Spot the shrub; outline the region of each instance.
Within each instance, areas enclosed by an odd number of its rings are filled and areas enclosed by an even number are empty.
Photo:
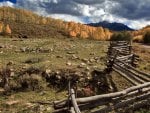
[[[150,43],[150,31],[148,32],[146,32],[143,39],[143,42],[147,44],[148,43]]]
[[[115,33],[111,36],[110,41],[131,41],[132,39],[132,37],[130,33],[126,32],[118,32],[120,33]]]

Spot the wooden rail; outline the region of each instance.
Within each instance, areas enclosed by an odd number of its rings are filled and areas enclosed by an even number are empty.
[[[76,101],[75,94],[74,90],[72,88],[71,91],[71,99],[72,103],[75,113],[81,113]]]

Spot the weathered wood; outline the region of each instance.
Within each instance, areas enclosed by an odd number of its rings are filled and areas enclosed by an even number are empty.
[[[105,100],[97,101],[92,102],[81,105],[79,104],[80,111],[81,110],[86,110],[94,108],[98,106],[107,105],[110,103],[114,103],[118,102],[122,100],[125,100],[125,98],[129,98],[130,96],[130,98],[134,96],[138,96],[136,95],[141,94],[148,93],[150,90],[150,88],[146,88],[145,90],[144,88],[142,89],[139,91],[140,90],[135,91],[123,96],[110,99]]]
[[[142,79],[143,84],[145,82],[149,82],[150,80],[150,78],[143,76],[142,75],[137,73],[137,72],[133,70],[128,68],[125,66],[119,65],[122,66],[123,70],[124,69],[135,76],[139,77],[138,78]],[[117,64],[117,63],[116,62],[116,64]]]
[[[119,60],[123,59],[127,59],[132,57],[134,55],[132,54],[129,55],[120,57],[115,58]]]
[[[127,77],[129,76],[122,72],[122,70],[120,68],[114,65],[113,70],[119,74],[127,80],[134,85],[138,85],[139,83],[129,77]],[[119,69],[118,70],[118,68],[119,68]],[[121,71],[120,72],[120,70],[121,70]]]
[[[128,67],[126,68],[130,68],[138,73],[144,75],[142,76],[146,76],[150,78],[150,74],[148,74],[138,70],[131,66],[117,59],[115,60],[119,62],[120,62],[126,66]]]
[[[119,69],[126,74],[132,79],[133,79],[139,83],[145,83],[145,81],[139,78],[136,74],[132,72],[128,69],[127,68],[116,63],[114,64],[116,65],[121,68]]]
[[[71,113],[75,113],[75,111],[73,107],[71,107],[70,112]]]
[[[99,95],[88,97],[80,98],[76,98],[77,103],[84,103],[91,102],[96,100],[100,100],[98,101],[102,100],[109,99],[122,96],[125,95],[127,95],[129,93],[143,88],[150,87],[150,82],[149,82],[142,84],[128,88],[122,91],[113,93]]]
[[[73,89],[71,89],[71,98],[72,104],[74,108],[75,113],[81,113],[76,101],[75,97],[75,93]]]
[[[65,100],[55,101],[53,102],[54,108],[55,109],[59,109],[64,108],[67,104],[68,99],[63,99]]]
[[[111,101],[111,99],[106,99],[108,100],[103,100],[105,101],[101,100],[99,102],[99,100],[87,103],[83,104],[80,105],[79,103],[79,107],[81,111],[92,109],[99,106],[108,105]]]
[[[114,105],[109,106],[101,109],[97,111],[91,112],[92,113],[105,113],[110,111],[115,110],[119,108],[121,108],[129,106],[129,105],[134,103],[135,102],[139,101],[144,100],[150,97],[150,91],[149,93],[145,94],[135,97],[122,101]]]

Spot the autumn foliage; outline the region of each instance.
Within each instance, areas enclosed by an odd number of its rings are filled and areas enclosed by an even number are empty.
[[[134,31],[131,33],[133,36],[133,40],[137,42],[144,42],[144,37],[147,32],[150,32],[150,26],[148,26],[140,30]]]
[[[4,8],[0,8],[0,19],[3,20],[7,21],[8,24],[4,25],[3,23],[0,23],[0,32],[6,32],[6,30],[8,34],[25,34],[29,36],[30,38],[30,35],[38,37],[52,36],[59,35],[57,36],[63,35],[68,37],[79,38],[87,38],[101,40],[109,40],[112,34],[108,29],[105,29],[101,27],[95,28],[97,27],[93,27],[79,23],[71,22],[66,22],[59,19],[53,19],[49,17],[43,17],[33,13],[33,12],[21,9],[6,7],[2,7]],[[3,14],[3,10],[5,13],[4,17],[2,16]]]
[[[81,24],[79,23],[69,22],[65,24],[63,25],[65,25],[65,29],[69,32],[69,36],[74,37],[87,38],[91,39],[104,40],[109,40],[112,34],[108,29],[105,29],[101,27],[93,27],[86,25]]]

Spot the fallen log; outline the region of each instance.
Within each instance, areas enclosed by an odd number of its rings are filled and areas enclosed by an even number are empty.
[[[132,98],[128,99],[113,105],[106,107],[96,111],[90,113],[106,113],[110,111],[119,109],[125,107],[130,106],[128,105],[133,104],[138,101],[145,100],[148,98],[150,98],[150,92],[146,94],[145,94]]]

